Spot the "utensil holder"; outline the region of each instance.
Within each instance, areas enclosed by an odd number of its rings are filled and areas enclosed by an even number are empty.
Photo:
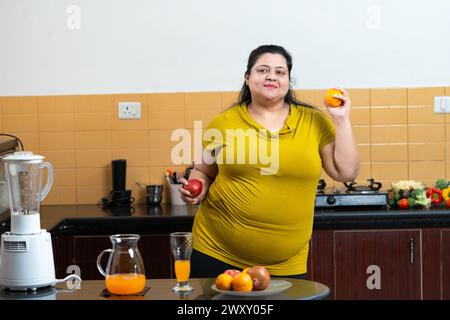
[[[170,196],[171,204],[174,205],[186,205],[186,203],[181,199],[181,195],[179,190],[178,189],[183,185],[181,184],[169,184],[170,192]]]

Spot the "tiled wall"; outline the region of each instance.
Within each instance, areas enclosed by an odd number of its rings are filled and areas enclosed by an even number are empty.
[[[213,116],[231,104],[237,96],[237,92],[210,92],[206,93],[181,93],[102,95],[15,97],[0,97],[0,132],[18,135],[27,149],[43,155],[55,166],[55,180],[53,188],[44,204],[94,204],[109,193],[112,183],[110,162],[114,159],[127,158],[127,186],[132,189],[133,195],[139,203],[145,203],[145,191],[135,183],[150,184],[165,183],[164,172],[167,167],[181,171],[185,166],[174,166],[170,159],[171,147],[176,143],[169,140],[172,130],[179,128],[193,129],[194,120],[201,120],[205,125]],[[450,127],[450,115],[433,113],[434,96],[450,95],[450,88],[402,88],[398,89],[349,89],[353,104],[352,122],[361,157],[361,170],[358,181],[362,183],[372,177],[383,182],[386,187],[394,180],[405,179],[420,180],[430,185],[437,177],[445,177],[450,180],[450,139],[446,140],[446,134]],[[117,107],[119,101],[140,101],[142,105],[142,116],[140,120],[118,120]],[[321,106],[324,90],[298,90],[297,97],[301,100]],[[330,186],[334,183],[325,177]],[[167,192],[163,201],[168,201]]]

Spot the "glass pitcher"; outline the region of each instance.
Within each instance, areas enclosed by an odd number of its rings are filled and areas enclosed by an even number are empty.
[[[99,271],[105,278],[105,282],[106,288],[110,293],[120,295],[128,295],[140,293],[144,290],[146,280],[144,266],[137,244],[140,236],[136,234],[119,234],[115,235],[111,235],[110,239],[114,248],[104,250],[100,253],[97,259],[97,267]],[[106,272],[101,266],[101,258],[106,251],[110,253],[106,269]]]
[[[21,151],[4,157],[6,179],[9,189],[9,196],[11,216],[11,233],[22,234],[36,233],[40,232],[40,225],[39,214],[41,201],[47,196],[53,183],[53,166],[48,162],[43,162],[44,157],[40,155],[36,155],[29,151]],[[47,181],[43,189],[42,187],[42,177],[44,168],[48,168]]]

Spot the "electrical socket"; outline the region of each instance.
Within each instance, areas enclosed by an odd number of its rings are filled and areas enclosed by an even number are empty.
[[[434,99],[434,113],[450,113],[450,97],[448,96],[435,96]]]
[[[141,119],[141,103],[139,102],[119,102],[118,108],[119,118],[120,119]]]

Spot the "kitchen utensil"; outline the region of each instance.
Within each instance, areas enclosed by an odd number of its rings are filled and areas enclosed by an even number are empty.
[[[182,200],[181,195],[179,189],[182,185],[183,184],[169,184],[170,196],[171,204],[174,205],[186,205],[186,203]]]
[[[99,271],[105,278],[105,282],[106,288],[111,294],[124,295],[138,294],[144,290],[146,280],[144,266],[137,244],[140,236],[136,234],[117,234],[109,236],[113,246],[113,249],[106,249],[101,252],[97,258],[97,267]],[[101,267],[101,257],[108,252],[110,253],[107,264],[106,271]]]
[[[150,205],[159,205],[162,199],[163,191],[163,185],[149,185],[146,187],[147,191],[147,198],[146,196],[147,204]]]
[[[101,201],[103,207],[109,207],[113,206],[118,207],[130,207],[135,199],[131,196],[132,192],[131,190],[126,190],[126,160],[124,159],[111,160],[112,172],[113,186],[113,190],[111,190],[108,198],[102,198]]]
[[[192,171],[194,167],[194,163],[192,163],[192,165],[186,169],[184,175],[184,179],[188,180],[191,172]]]
[[[8,184],[11,216],[11,232],[6,232],[1,236],[0,267],[0,285],[15,290],[25,290],[30,289],[35,290],[42,287],[56,284],[51,236],[45,229],[41,230],[40,221],[40,203],[48,194],[53,182],[53,166],[48,162],[43,162],[44,156],[35,155],[31,152],[23,151],[2,158],[5,164],[6,179]],[[43,189],[41,185],[43,168],[48,169],[47,181]]]

